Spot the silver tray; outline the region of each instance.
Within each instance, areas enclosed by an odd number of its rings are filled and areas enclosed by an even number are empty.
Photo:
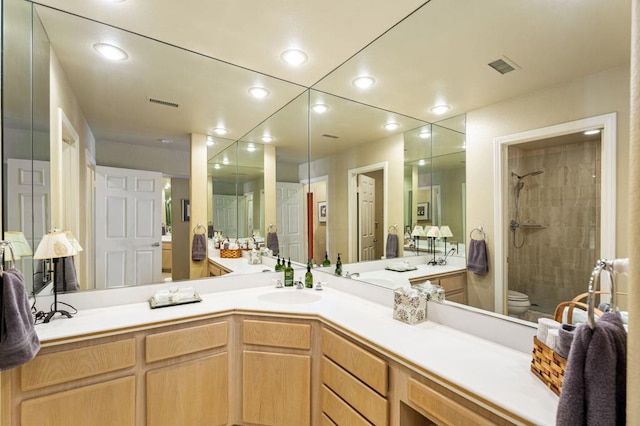
[[[418,269],[417,266],[400,267],[396,267],[388,266],[384,269],[397,272],[401,272],[414,271]]]
[[[166,307],[175,306],[193,303],[197,303],[202,301],[202,299],[196,292],[192,298],[184,299],[177,302],[173,302],[161,303],[157,302],[155,298],[151,297],[148,301],[151,309],[161,308]]]

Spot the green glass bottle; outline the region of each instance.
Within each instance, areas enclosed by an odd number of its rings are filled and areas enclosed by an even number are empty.
[[[305,275],[305,287],[308,288],[313,288],[313,275],[311,271],[311,261],[309,261],[309,263],[307,265],[307,271]]]
[[[322,264],[323,267],[327,267],[330,266],[330,261],[328,257],[328,253],[326,252],[325,251],[325,256],[323,261]]]
[[[340,256],[340,253],[338,253],[338,254],[335,271],[335,275],[340,276],[342,275],[342,264]]]
[[[283,267],[281,264],[279,255],[277,259],[277,264],[275,266],[275,272],[282,271]]]
[[[294,280],[294,271],[291,265],[291,262],[289,257],[288,263],[284,268],[284,285],[285,287],[289,287],[293,286]]]

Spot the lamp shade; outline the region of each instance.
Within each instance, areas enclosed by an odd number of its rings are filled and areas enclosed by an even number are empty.
[[[422,226],[418,225],[416,225],[413,230],[411,234],[412,237],[423,237],[426,235]]]
[[[437,238],[441,237],[441,234],[439,228],[436,226],[431,226],[426,235],[431,238]]]
[[[440,227],[440,234],[441,236],[446,238],[453,237],[453,235],[449,227],[445,225]]]
[[[76,253],[76,254],[82,251],[83,251],[83,249],[71,231],[67,231],[66,234],[67,237]]]
[[[76,255],[77,253],[74,248],[65,231],[58,232],[52,232],[44,235],[36,250],[34,257],[34,259],[49,259],[67,257]]]
[[[5,240],[9,241],[12,245],[16,260],[26,256],[32,256],[33,254],[32,250],[23,232],[19,231],[8,231],[4,233]],[[11,256],[11,250],[5,250],[5,260],[13,260]]]

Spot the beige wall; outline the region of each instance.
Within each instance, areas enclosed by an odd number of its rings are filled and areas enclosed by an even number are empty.
[[[144,146],[118,142],[100,140],[97,147],[96,160],[99,165],[140,170],[157,171],[161,172],[166,175],[181,177],[190,177],[190,154],[188,150],[177,150],[164,148],[159,142],[157,146]],[[123,151],[128,154],[122,155]]]
[[[629,68],[625,66],[606,71],[552,87],[521,97],[469,112],[467,118],[467,229],[482,225],[487,235],[487,244],[489,260],[489,273],[484,276],[469,274],[468,298],[470,305],[490,310],[494,310],[494,278],[495,262],[493,258],[495,238],[493,178],[494,162],[493,138],[612,112],[617,112],[617,210],[616,257],[628,256],[629,234],[628,230],[629,152]]]
[[[181,203],[181,199],[189,199],[190,195],[190,184],[189,179],[177,178],[171,178],[172,194],[171,208],[172,214],[172,277],[173,281],[190,279],[190,242],[189,238],[190,232],[190,222],[182,222]]]
[[[208,184],[207,173],[208,169],[207,164],[207,136],[200,134],[191,134],[191,141],[190,180],[190,213],[189,236],[189,257],[191,258],[194,231],[198,224],[205,226],[206,229],[208,214],[207,199],[208,201],[207,192]],[[196,261],[191,260],[190,273],[190,279],[208,277],[208,259]]]
[[[312,205],[314,222],[313,225],[313,241],[314,263],[321,264],[324,259],[325,252],[327,251],[327,222],[318,222],[318,203],[327,201],[327,185],[326,181],[321,181],[312,183],[309,186],[310,190],[313,194],[313,199],[315,206]]]
[[[387,216],[386,220],[388,224],[403,224],[403,198],[404,142],[402,133],[393,136],[364,144],[336,155],[311,162],[310,172],[311,178],[327,175],[329,177],[327,185],[328,215],[328,226],[330,230],[330,238],[328,250],[330,259],[334,262],[340,252],[343,263],[347,263],[351,261],[348,254],[348,183],[348,170],[373,164],[387,162],[388,168]]]

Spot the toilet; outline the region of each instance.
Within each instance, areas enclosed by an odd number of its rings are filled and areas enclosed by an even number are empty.
[[[514,316],[518,317],[528,311],[531,305],[528,295],[526,294],[511,290],[508,290],[507,300],[508,304],[508,313],[510,316]]]

